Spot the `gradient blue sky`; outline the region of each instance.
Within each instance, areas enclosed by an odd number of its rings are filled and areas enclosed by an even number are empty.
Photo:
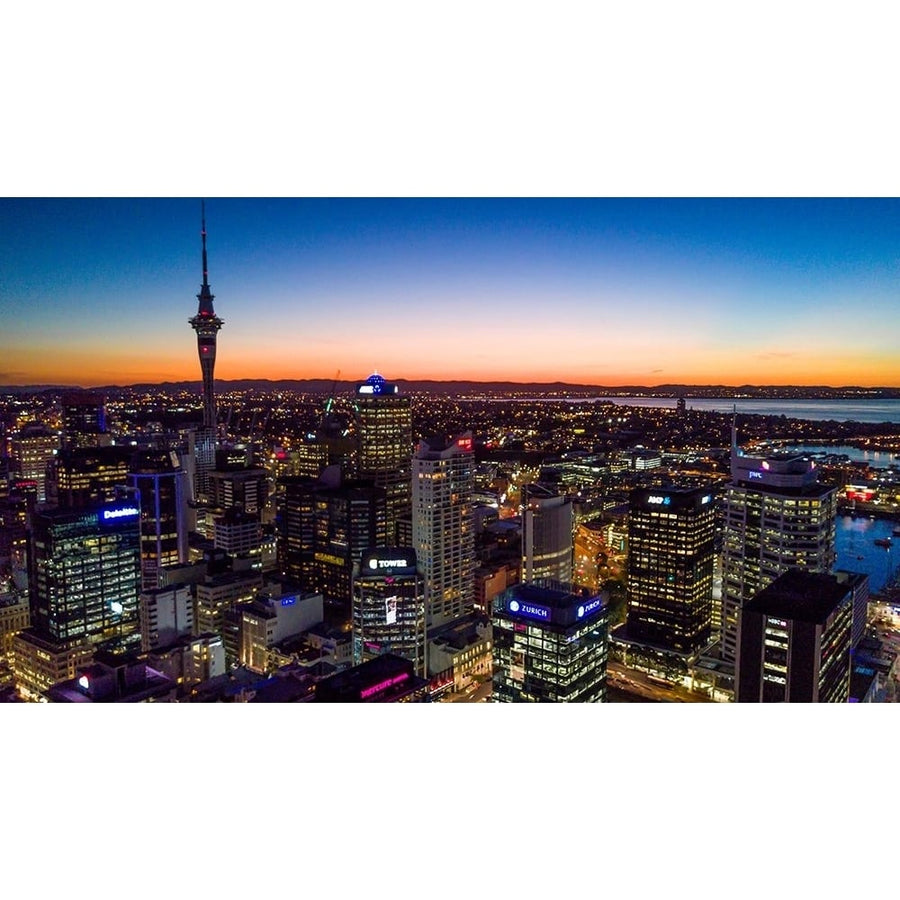
[[[897,333],[900,322],[900,202],[895,200],[231,199],[206,200],[210,280],[217,313],[226,321],[219,337],[216,377],[306,378],[364,377],[375,368],[393,378],[564,381],[593,384],[725,383],[900,385]],[[195,313],[200,279],[200,200],[180,199],[7,199],[0,201],[0,384],[55,383],[90,385],[199,378],[195,339],[186,319]]]

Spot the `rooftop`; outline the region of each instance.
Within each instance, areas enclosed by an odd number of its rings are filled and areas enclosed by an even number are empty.
[[[744,610],[791,620],[823,624],[845,598],[849,596],[851,589],[849,585],[840,583],[834,576],[792,568],[780,576],[745,605]]]

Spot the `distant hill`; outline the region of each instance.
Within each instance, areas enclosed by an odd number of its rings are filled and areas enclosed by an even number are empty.
[[[388,379],[406,393],[425,393],[449,395],[483,393],[506,395],[523,394],[574,396],[607,396],[611,398],[630,396],[701,398],[781,399],[900,399],[900,388],[895,387],[821,386],[690,385],[680,384],[610,386],[574,384],[562,382],[540,383],[501,381],[484,382]],[[333,384],[336,394],[350,392],[360,381],[322,379],[261,379],[215,380],[216,392],[254,390],[263,392],[286,391],[319,394],[331,393]],[[126,389],[200,392],[201,380],[94,387],[84,389],[112,394]],[[33,393],[79,390],[72,386],[48,385],[0,386],[0,393]]]

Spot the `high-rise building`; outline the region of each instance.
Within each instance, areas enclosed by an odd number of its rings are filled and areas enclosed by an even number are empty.
[[[140,524],[142,589],[146,590],[158,587],[158,573],[162,567],[188,562],[187,498],[185,492],[185,475],[176,454],[163,451],[146,451],[135,455],[128,477],[128,484],[138,491],[141,514]]]
[[[192,635],[194,631],[194,612],[195,600],[189,584],[174,584],[163,588],[142,590],[139,599],[139,610],[141,641],[141,650],[146,651],[169,646],[179,638]]]
[[[65,449],[84,448],[91,448],[99,446],[107,432],[105,401],[102,395],[91,393],[76,393],[72,392],[62,396],[62,412],[64,443]]]
[[[735,684],[735,701],[742,702],[848,702],[851,671],[851,637],[853,613],[853,587],[828,574],[791,569],[781,575],[743,606],[739,613],[738,644]]]
[[[527,582],[545,579],[566,583],[572,582],[573,560],[573,508],[569,497],[561,496],[555,487],[541,482],[524,486],[522,496],[522,581]]]
[[[117,503],[78,510],[49,510],[32,514],[29,560],[29,593],[33,627],[56,642],[87,640],[91,643],[122,647],[139,642],[138,598],[140,587],[140,510],[135,496],[126,496]]]
[[[314,573],[315,539],[315,497],[320,485],[317,479],[306,476],[289,476],[280,480],[280,494],[276,502],[277,508],[276,520],[278,535],[278,568],[281,573],[308,589],[313,589],[315,584]]]
[[[627,628],[629,638],[683,654],[692,654],[708,646],[711,636],[712,597],[715,556],[715,506],[710,488],[640,488],[632,491],[629,500],[628,603]]]
[[[412,423],[409,397],[401,395],[397,385],[388,383],[381,375],[374,373],[363,383],[357,385],[354,401],[357,448],[356,457],[358,477],[371,481],[386,491],[387,512],[384,533],[379,536],[379,546],[394,546],[397,541],[397,520],[409,514],[411,506],[410,472],[412,451]]]
[[[218,332],[224,323],[214,312],[213,298],[208,281],[205,217],[205,209],[202,215],[202,258],[203,280],[198,298],[198,313],[188,321],[197,335],[198,352],[203,382],[203,426],[192,433],[191,448],[194,461],[194,499],[201,502],[208,501],[210,489],[209,474],[215,467],[215,457],[217,420],[214,387],[214,372]]]
[[[63,450],[48,463],[46,491],[47,501],[57,506],[65,508],[78,508],[114,501],[119,489],[127,484],[134,448],[107,446],[103,447],[78,447]]]
[[[738,614],[742,606],[789,568],[799,568],[811,572],[830,573],[835,561],[836,488],[818,483],[815,462],[800,454],[784,452],[761,457],[744,456],[732,438],[731,481],[726,490],[724,513],[721,656],[732,664],[736,658]]]
[[[429,626],[444,624],[465,614],[474,607],[474,573],[476,562],[474,543],[474,524],[472,494],[474,484],[473,467],[473,441],[471,432],[467,431],[448,440],[434,439],[420,441],[412,461],[413,545],[426,586],[426,615]]]
[[[384,488],[376,487],[370,482],[349,481],[337,487],[323,487],[316,492],[314,508],[314,557],[313,566],[315,590],[323,594],[329,612],[328,621],[350,624],[351,606],[353,569],[367,548],[377,546],[377,538],[384,533],[384,524],[386,513],[386,493]]]
[[[410,548],[369,548],[362,556],[354,573],[352,618],[353,638],[353,657],[355,665],[385,653],[392,653],[413,661],[417,675],[426,676],[425,590],[424,580],[418,570],[415,552]]]
[[[546,583],[516,584],[494,599],[492,613],[493,639],[493,702],[605,702],[606,684],[608,649],[608,609],[605,595],[592,595],[572,592],[567,585]]]
[[[58,453],[60,445],[59,435],[43,425],[35,424],[26,426],[10,440],[11,454],[15,461],[15,468],[20,480],[34,483],[36,491],[36,502],[44,504],[46,497],[47,465]]]
[[[230,468],[226,470],[215,470],[210,472],[211,502],[214,507],[225,509],[240,507],[244,511],[262,516],[267,509],[269,497],[269,472],[263,467],[250,467]]]

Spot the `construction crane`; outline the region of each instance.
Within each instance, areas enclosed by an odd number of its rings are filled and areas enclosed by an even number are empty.
[[[338,369],[333,380],[332,384],[319,425],[319,430],[323,429],[326,421],[331,411],[333,405],[335,390],[341,373],[341,369]]]

